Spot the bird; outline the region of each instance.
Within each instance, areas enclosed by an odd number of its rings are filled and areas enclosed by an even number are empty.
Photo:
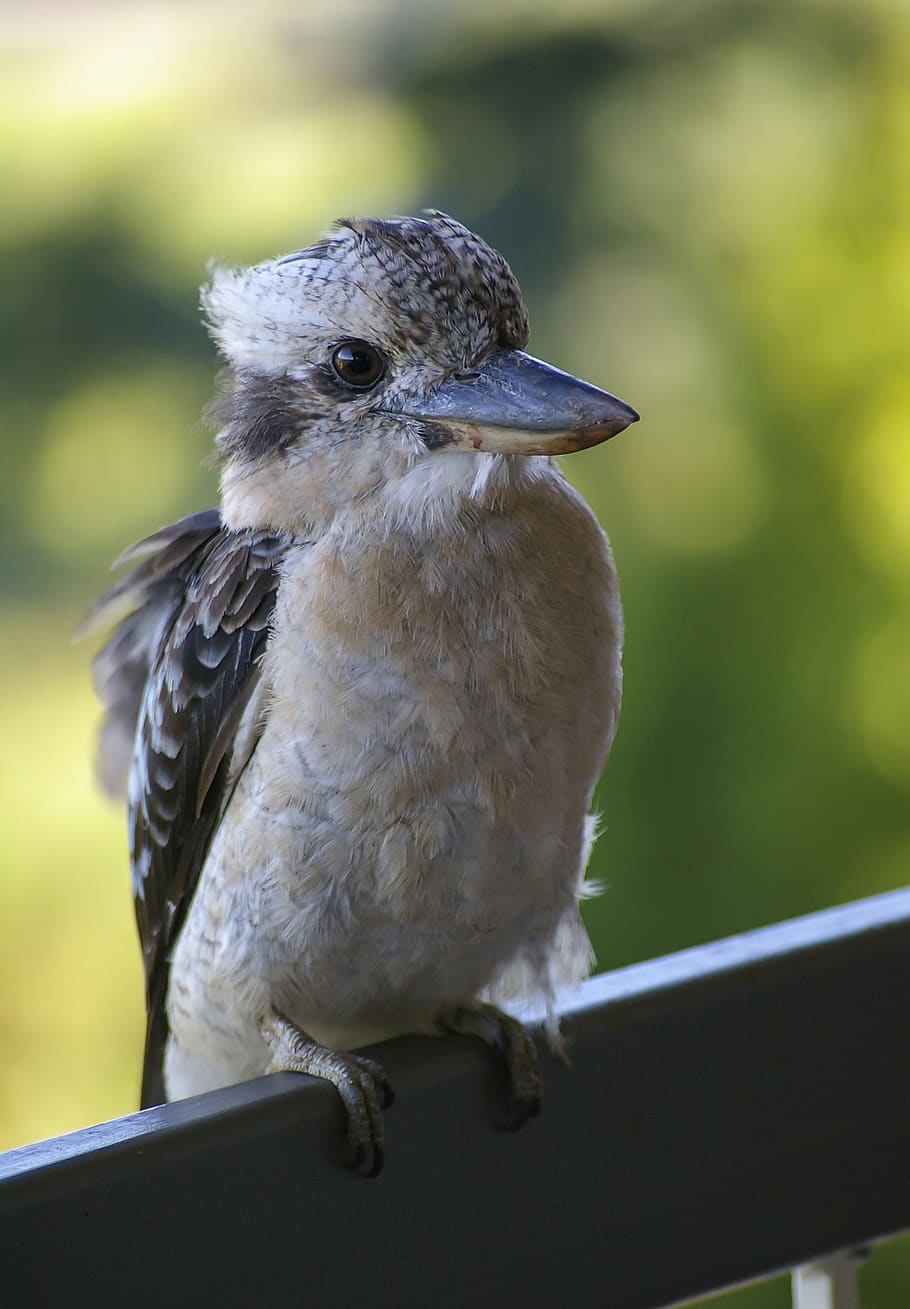
[[[120,557],[130,568],[91,610],[87,626],[114,627],[92,664],[103,712],[98,757],[102,785],[126,796],[134,899],[144,964],[147,1021],[141,1101],[143,1108],[285,1069],[328,1079],[346,1106],[350,1163],[371,1177],[383,1166],[383,1112],[393,1096],[381,1064],[356,1051],[397,1034],[466,1033],[480,1038],[504,1059],[514,1128],[538,1112],[542,1080],[534,1036],[501,1006],[514,994],[540,998],[551,1046],[560,1047],[554,996],[589,973],[594,957],[579,911],[595,825],[591,799],[612,742],[620,709],[623,619],[608,538],[554,459],[609,439],[639,418],[622,400],[527,354],[528,318],[519,284],[504,257],[453,217],[432,209],[413,217],[339,219],[314,245],[249,267],[211,266],[200,296],[207,327],[226,364],[208,413],[220,475],[220,504],[158,530]]]

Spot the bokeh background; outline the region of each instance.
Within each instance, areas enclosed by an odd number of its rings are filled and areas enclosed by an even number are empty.
[[[210,256],[249,262],[308,243],[336,215],[412,211],[430,203],[456,214],[506,253],[527,292],[534,352],[619,394],[642,410],[642,424],[609,446],[564,461],[611,534],[624,586],[628,630],[624,719],[599,801],[607,821],[593,869],[609,889],[587,908],[601,967],[611,967],[901,885],[910,859],[910,8],[901,0],[512,0],[205,3],[41,3],[0,7],[0,540],[0,819],[0,1148],[56,1133],[134,1108],[143,1017],[122,816],[96,793],[89,768],[97,716],[88,678],[89,648],[70,645],[70,633],[124,544],[216,497],[198,417],[210,392],[215,358],[199,323],[196,290]],[[899,1243],[876,1256],[863,1275],[867,1309],[904,1302],[909,1269]],[[730,1296],[741,1309],[789,1303],[781,1280]]]

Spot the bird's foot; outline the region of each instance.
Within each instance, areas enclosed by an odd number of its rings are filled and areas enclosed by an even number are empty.
[[[539,1059],[534,1041],[522,1023],[489,1004],[480,1002],[469,1006],[458,1006],[440,1015],[439,1024],[444,1030],[477,1037],[504,1059],[509,1085],[510,1103],[509,1114],[498,1124],[507,1130],[517,1130],[530,1118],[537,1116],[540,1110],[542,1090],[542,1078]]]
[[[382,1167],[384,1131],[382,1111],[392,1103],[395,1096],[379,1062],[361,1056],[333,1050],[316,1043],[286,1018],[273,1011],[263,1022],[260,1031],[271,1053],[270,1072],[283,1071],[301,1072],[327,1080],[335,1086],[346,1108],[348,1120],[348,1138],[353,1157],[352,1166],[359,1175],[370,1178],[377,1176]]]

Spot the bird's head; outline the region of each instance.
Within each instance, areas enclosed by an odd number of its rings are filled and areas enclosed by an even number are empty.
[[[464,226],[442,213],[428,210],[422,218],[341,220],[323,240],[299,252],[245,269],[215,268],[201,295],[210,330],[229,366],[222,391],[210,410],[217,427],[226,518],[234,524],[292,528],[310,517],[318,501],[336,506],[405,474],[419,461],[439,460],[456,450],[492,455],[553,455],[599,444],[638,419],[635,411],[614,397],[525,354],[529,323],[517,281],[502,256]]]

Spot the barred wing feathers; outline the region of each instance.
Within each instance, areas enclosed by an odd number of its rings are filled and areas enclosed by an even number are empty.
[[[258,532],[225,530],[215,509],[190,516],[150,537],[127,553],[123,560],[149,556],[99,601],[89,620],[93,625],[116,611],[129,610],[94,661],[95,686],[106,709],[98,771],[109,788],[122,768],[126,740],[131,743],[128,800],[133,888],[146,977],[147,1030],[142,1096],[142,1107],[163,1101],[162,1060],[168,1031],[165,1007],[170,954],[195,890],[208,848],[237,780],[258,738],[244,739],[244,758],[234,758],[237,730],[260,678],[259,661],[267,642],[286,539]]]

